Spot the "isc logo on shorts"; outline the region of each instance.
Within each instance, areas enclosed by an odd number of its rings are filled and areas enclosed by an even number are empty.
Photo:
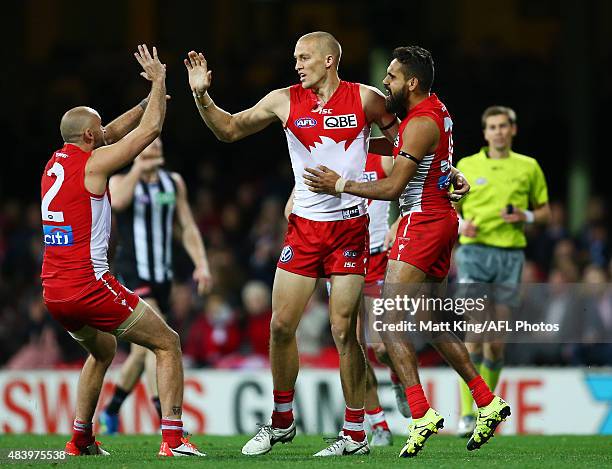
[[[358,124],[357,123],[357,118],[355,114],[345,114],[347,115],[327,116],[324,117],[324,129],[327,130],[337,129],[344,128],[356,128]]]
[[[71,226],[61,226],[43,225],[43,236],[44,242],[46,246],[72,246],[74,242],[73,237],[73,232]]]
[[[280,261],[281,263],[285,263],[291,260],[292,259],[294,254],[292,248],[289,246],[285,246],[282,251],[280,257]]]

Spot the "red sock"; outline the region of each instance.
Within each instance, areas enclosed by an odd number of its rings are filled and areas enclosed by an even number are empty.
[[[345,418],[342,430],[345,436],[350,436],[354,441],[359,442],[363,441],[366,437],[364,429],[364,420],[365,412],[364,408],[356,409],[345,407]]]
[[[172,448],[176,448],[182,444],[183,430],[183,425],[182,420],[178,420],[172,419],[162,418],[161,421],[162,441],[167,443]]]
[[[92,422],[85,422],[75,419],[73,423],[73,431],[71,441],[79,448],[85,448],[93,443],[94,443],[95,439],[92,432]]]
[[[379,406],[373,409],[365,411],[369,423],[372,429],[381,427],[384,431],[389,431],[389,429],[384,412],[381,406]]]
[[[488,405],[494,398],[493,394],[486,383],[480,375],[479,375],[467,383],[477,407],[483,407]]]
[[[412,419],[417,419],[423,417],[427,411],[430,407],[430,406],[425,395],[421,384],[417,384],[412,386],[407,387],[405,391],[407,399],[412,415]]]
[[[401,382],[398,375],[393,371],[390,371],[390,378],[393,384],[401,384]]]
[[[273,390],[274,402],[274,409],[272,415],[272,427],[285,429],[291,426],[294,420],[292,406],[295,390],[285,391],[281,391]]]

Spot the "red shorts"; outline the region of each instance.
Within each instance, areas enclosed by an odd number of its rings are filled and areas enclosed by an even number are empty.
[[[114,331],[129,317],[139,302],[140,298],[122,285],[108,272],[103,275],[101,279],[93,282],[77,295],[71,298],[62,301],[45,299],[45,303],[50,314],[66,329],[71,332],[78,331],[87,325],[96,329],[108,332]]]
[[[283,248],[277,266],[282,269],[300,275],[316,278],[323,278],[335,274],[356,274],[365,276],[368,258],[369,237],[368,232],[368,216],[362,216],[346,220],[332,221],[312,221],[291,213]]]
[[[385,277],[389,251],[381,251],[369,256],[367,274],[365,278],[364,291],[364,296],[374,297],[376,298],[381,296],[381,292]]]
[[[390,259],[398,260],[413,265],[430,276],[438,278],[443,278],[447,276],[450,268],[451,253],[458,236],[458,219],[456,213],[454,210],[441,213],[430,213],[414,212],[403,217],[399,224],[396,239],[389,255]]]

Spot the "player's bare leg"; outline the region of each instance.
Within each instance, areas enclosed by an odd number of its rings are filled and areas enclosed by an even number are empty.
[[[252,456],[264,454],[271,450],[272,446],[279,442],[285,443],[291,441],[295,435],[295,425],[292,408],[295,384],[299,369],[299,358],[296,338],[295,334],[305,308],[316,286],[317,279],[296,274],[277,268],[274,281],[272,296],[272,317],[270,327],[270,359],[273,382],[274,408],[270,425],[263,426],[256,435],[247,442],[242,449],[242,454]]]
[[[376,345],[385,346],[382,344],[371,344],[367,344],[366,333],[362,320],[368,317],[364,314],[359,314],[357,324],[357,334],[360,343],[365,354],[366,362],[366,377],[365,406],[366,417],[370,426],[372,435],[370,443],[371,446],[391,446],[393,442],[392,435],[389,429],[384,410],[382,409],[378,395],[378,381],[376,375],[369,359],[367,351],[369,345],[373,348]],[[363,313],[365,305],[372,298],[363,297],[361,310]]]
[[[146,372],[145,379],[147,390],[155,407],[161,419],[161,408],[158,396],[156,378],[156,361],[154,353],[145,347],[132,343],[130,346],[130,352],[126,360],[121,367],[118,379],[115,383],[115,390],[111,399],[105,408],[99,415],[100,429],[103,434],[116,434],[119,430],[119,414],[121,406],[125,400],[133,390],[140,379],[144,370]],[[152,308],[160,314],[159,306],[154,298],[148,297],[142,299]]]
[[[365,358],[357,337],[356,328],[358,308],[361,300],[361,292],[363,284],[363,277],[359,275],[332,275],[331,279],[330,310],[330,319],[332,335],[340,357],[340,372],[345,400],[348,407],[357,409],[363,407],[365,396]]]
[[[400,414],[406,418],[411,418],[410,408],[407,401],[405,391],[405,386],[401,381],[394,368],[392,361],[387,352],[385,344],[381,342],[370,343],[366,345],[365,333],[361,332],[360,336],[364,345],[364,351],[366,347],[371,348],[375,355],[378,362],[388,367],[390,372],[390,378],[392,382],[392,389],[395,395],[396,404]],[[364,296],[365,312],[372,312],[374,297]],[[371,316],[367,313],[359,317],[365,322],[370,320]],[[366,413],[368,410],[368,387],[366,384]],[[372,328],[371,324],[364,327]],[[379,336],[376,340],[381,340]]]
[[[365,411],[364,407],[366,378],[365,371],[365,357],[357,336],[357,321],[359,308],[361,301],[364,278],[359,275],[331,275],[330,312],[331,331],[339,354],[341,382],[346,403],[344,423],[338,438],[330,445],[313,456],[326,456],[354,454],[369,454],[370,451],[364,429],[364,423]]]
[[[127,330],[121,333],[121,338],[148,348],[155,354],[157,365],[157,380],[162,412],[162,444],[158,454],[162,456],[182,456],[186,455],[203,456],[187,439],[183,438],[182,415],[183,385],[183,377],[182,354],[178,334],[167,325],[163,318],[144,302],[141,300],[135,309],[133,315],[138,318],[135,322],[129,325]]]
[[[93,455],[97,454],[106,455],[110,454],[100,447],[92,432],[93,425],[92,421],[101,390],[105,374],[113,359],[116,351],[116,339],[112,334],[99,331],[88,326],[72,334],[79,344],[88,351],[89,355],[84,365],[80,375],[77,388],[76,408],[72,439],[66,445],[65,451],[69,455]]]
[[[443,427],[443,418],[429,406],[418,377],[416,353],[413,346],[406,340],[385,341],[388,352],[401,379],[407,385],[406,392],[413,416],[413,423],[410,428],[408,441],[400,453],[400,457],[414,457],[422,448],[427,438]],[[494,396],[471,362],[465,344],[451,333],[445,333],[443,340],[432,341],[432,343],[449,364],[453,367],[466,382],[482,414],[484,409],[494,416],[495,424],[489,428],[483,422],[482,426],[477,425],[473,436],[468,444],[468,449],[477,449],[491,437],[498,423],[509,414],[509,406],[499,398]],[[385,284],[385,298],[393,293],[392,285],[403,285],[402,294],[417,295],[424,290],[418,285],[436,283],[436,294],[440,295],[445,286],[446,279],[433,279],[416,267],[400,261],[389,260]],[[414,369],[409,369],[401,363],[405,360]]]
[[[316,279],[292,273],[281,269],[277,269],[273,286],[272,299],[272,318],[270,326],[270,358],[274,389],[280,391],[293,390],[299,369],[299,359],[296,338],[295,334],[304,310],[316,286]]]
[[[460,378],[459,381],[460,403],[460,410],[461,414],[457,429],[457,435],[466,438],[470,437],[475,429],[477,412],[474,409],[474,402],[470,391],[465,381]],[[466,342],[465,344],[472,362],[477,371],[481,370],[481,366],[483,361],[483,344],[480,342]],[[482,378],[486,381],[485,377]]]

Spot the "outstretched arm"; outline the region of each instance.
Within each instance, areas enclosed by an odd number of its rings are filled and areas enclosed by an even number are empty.
[[[212,278],[204,244],[199,230],[196,224],[190,207],[188,201],[186,186],[181,176],[177,173],[172,173],[172,177],[176,184],[177,188],[177,216],[179,224],[182,230],[182,243],[185,249],[195,266],[193,273],[193,280],[197,282],[198,294],[208,293],[212,286]]]
[[[225,142],[233,142],[260,131],[279,118],[284,124],[289,112],[289,89],[274,90],[267,95],[251,108],[236,114],[231,114],[215,105],[208,93],[212,77],[212,71],[208,70],[206,60],[203,54],[190,51],[184,62],[188,73],[189,83],[200,115],[205,123],[219,140]]]
[[[116,142],[125,136],[137,126],[146,108],[148,98],[144,98],[140,103],[116,118],[104,127],[105,130],[104,137],[105,144],[109,145]]]
[[[104,192],[108,177],[129,163],[160,134],[165,116],[166,106],[165,65],[160,62],[157,56],[157,50],[153,46],[153,55],[150,54],[146,45],[141,45],[135,56],[145,72],[140,73],[151,82],[150,100],[138,126],[124,137],[114,144],[95,149],[86,165],[85,185],[88,190],[96,194],[100,194]]]
[[[438,144],[439,136],[439,131],[434,121],[426,117],[418,117],[411,120],[404,129],[402,139],[404,143],[399,155],[396,159],[390,175],[386,178],[369,182],[360,182],[343,179],[335,172],[324,166],[319,166],[315,169],[306,167],[304,176],[305,182],[313,192],[319,192],[331,194],[335,194],[344,192],[364,198],[382,200],[396,200],[416,172],[418,164],[427,153]]]

